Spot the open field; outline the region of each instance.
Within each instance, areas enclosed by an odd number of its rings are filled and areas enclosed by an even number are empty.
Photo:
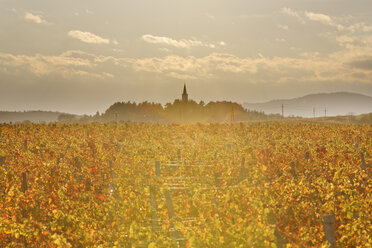
[[[338,247],[371,247],[372,241],[371,191],[372,125],[353,125],[282,122],[256,122],[258,123],[176,125],[144,124],[42,124],[0,125],[0,247],[328,247],[325,231],[329,240],[335,238]],[[334,215],[335,225],[327,223],[332,221]]]

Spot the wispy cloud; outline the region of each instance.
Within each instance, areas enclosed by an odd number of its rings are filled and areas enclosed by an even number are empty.
[[[286,25],[284,25],[278,24],[277,27],[284,30],[289,30],[289,27]]]
[[[31,12],[26,12],[24,16],[24,19],[28,21],[31,21],[38,24],[48,24],[48,22],[44,19],[42,15],[38,15],[30,13]]]
[[[288,16],[297,18],[300,22],[300,23],[304,24],[305,22],[305,21],[300,12],[293,10],[287,7],[285,7],[281,9],[281,13],[283,13],[283,14]]]
[[[17,68],[20,70],[28,71],[39,77],[49,75],[54,73],[59,74],[66,78],[72,78],[76,76],[81,76],[98,78],[103,79],[108,77],[112,77],[112,75],[106,72],[97,72],[93,70],[98,64],[94,61],[96,56],[85,52],[72,50],[73,51],[68,51],[56,56],[52,56],[37,54],[33,56],[23,55],[15,55],[7,53],[0,53],[0,64],[5,68]]]
[[[204,47],[215,48],[216,46],[215,44],[209,43],[205,43],[196,39],[186,39],[176,40],[168,37],[160,36],[156,36],[148,34],[142,35],[142,39],[146,42],[154,44],[159,44],[171,46],[178,48],[185,48],[200,47]],[[220,42],[219,41],[219,45],[225,45],[224,41]]]
[[[372,32],[372,26],[367,24],[364,22],[359,22],[352,24],[347,23],[343,22],[344,18],[337,18],[321,13],[317,13],[309,11],[295,11],[289,8],[282,8],[281,12],[286,15],[297,18],[302,24],[306,24],[305,20],[313,21],[322,23],[331,27],[335,28],[339,31],[349,32],[354,33],[360,32],[361,33],[367,33]],[[279,28],[286,29],[289,27],[278,25]]]
[[[269,57],[260,55],[252,57],[241,57],[227,53],[212,53],[206,56],[182,56],[171,54],[160,57],[137,58],[105,56],[100,56],[80,51],[68,51],[59,55],[53,56],[37,54],[33,56],[25,55],[15,55],[8,53],[0,53],[0,67],[5,71],[17,73],[21,71],[27,71],[41,77],[50,74],[57,73],[67,78],[78,77],[90,77],[105,79],[120,76],[119,72],[125,71],[133,76],[152,74],[162,77],[168,77],[191,80],[195,79],[216,79],[230,75],[241,76],[249,79],[252,83],[269,82],[285,83],[290,81],[303,82],[322,82],[331,81],[354,82],[371,84],[372,72],[371,68],[372,54],[372,36],[367,37],[358,43],[357,39],[347,36],[342,36],[337,40],[345,49],[330,54],[324,55],[317,53],[307,53],[297,57]],[[285,41],[278,38],[279,43]]]
[[[331,17],[327,15],[319,13],[310,12],[306,11],[305,14],[306,16],[309,20],[321,22],[327,24],[332,24],[333,22]]]
[[[282,8],[281,12],[285,14],[291,16],[300,18],[299,17],[301,16],[298,14],[299,13],[289,8],[285,7],[283,8]]]
[[[79,40],[86,43],[103,44],[109,44],[110,42],[110,40],[99,36],[89,32],[86,32],[78,30],[72,30],[68,32],[68,35],[71,37]]]
[[[363,22],[358,22],[360,23],[356,23],[343,28],[344,29],[345,29],[353,33],[358,32],[362,32],[367,33],[372,31],[372,26],[367,24]]]

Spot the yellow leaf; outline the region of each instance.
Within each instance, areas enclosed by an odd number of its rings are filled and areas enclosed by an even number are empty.
[[[153,242],[149,244],[148,247],[149,248],[156,248],[156,244]]]

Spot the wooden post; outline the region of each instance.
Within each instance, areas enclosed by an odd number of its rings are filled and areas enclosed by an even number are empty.
[[[161,162],[157,161],[155,163],[155,169],[156,175],[159,179],[161,176],[160,163]]]
[[[85,190],[87,191],[91,191],[91,183],[92,185],[91,180],[90,178],[87,178],[85,182]]]
[[[114,188],[110,182],[109,185],[109,195],[111,196],[113,194],[114,190]]]
[[[164,193],[166,200],[167,207],[168,211],[168,215],[169,219],[173,219],[174,215],[174,211],[173,204],[170,193],[168,190],[164,190]]]
[[[22,174],[22,181],[21,188],[21,192],[25,193],[26,192],[28,188],[27,181],[27,174],[28,173],[24,172]]]
[[[176,240],[176,241],[180,247],[185,247],[186,242],[185,241],[185,240],[181,238],[182,234],[175,228],[173,223],[174,213],[173,203],[171,197],[170,193],[168,190],[164,190],[164,195],[165,195],[168,212],[168,217],[169,217],[172,234],[174,240]]]
[[[114,179],[113,164],[111,160],[109,162],[110,168],[110,172],[112,180],[114,180]]]
[[[81,170],[81,164],[78,157],[74,157],[75,166],[80,172]]]
[[[114,177],[113,164],[111,160],[109,162],[110,169],[111,181],[109,184],[109,193],[111,196],[116,188],[115,184],[113,183],[114,179]]]
[[[25,139],[24,142],[24,149],[27,150],[27,139]]]
[[[156,196],[155,191],[156,193],[155,187],[154,185],[150,185],[150,196],[151,204],[152,222],[152,230],[153,232],[157,232],[159,230],[158,221],[157,211]]]
[[[360,192],[360,193],[364,194],[365,192],[365,188],[367,187],[368,183],[368,177],[365,177],[363,183],[364,184],[359,186]],[[361,168],[365,173],[367,168],[365,161],[364,152],[361,152],[361,158],[362,162],[360,166],[361,166]]]
[[[63,160],[63,153],[61,152],[59,157],[57,157],[57,164],[58,166],[61,160],[62,158]]]
[[[181,152],[179,148],[177,152],[178,162],[182,161],[181,160]]]
[[[220,188],[221,186],[221,181],[219,177],[219,174],[216,172],[215,171],[214,176],[216,189]],[[218,208],[218,199],[216,195],[217,195],[216,193],[213,199],[214,202],[217,208]]]
[[[335,228],[335,217],[333,212],[332,214],[323,216],[323,223],[325,235],[326,240],[331,244],[331,248],[336,248]]]
[[[292,160],[291,164],[291,168],[292,176],[293,176],[296,181],[297,179],[297,177],[295,169],[294,163]]]
[[[361,158],[362,162],[361,166],[362,170],[366,171],[364,170],[366,170],[366,166],[364,154],[365,153],[361,152]]]
[[[221,181],[219,177],[219,175],[216,171],[214,174],[215,184],[217,187],[221,187]]]
[[[215,161],[217,157],[217,152],[215,152],[214,157]]]
[[[245,177],[245,173],[246,175],[245,170],[245,158],[243,155],[241,165],[240,176],[240,178],[242,181]]]

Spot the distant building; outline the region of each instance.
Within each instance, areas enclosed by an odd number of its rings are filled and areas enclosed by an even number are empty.
[[[184,83],[184,87],[182,97],[182,101],[184,102],[188,102],[188,96],[186,88],[186,86]]]

